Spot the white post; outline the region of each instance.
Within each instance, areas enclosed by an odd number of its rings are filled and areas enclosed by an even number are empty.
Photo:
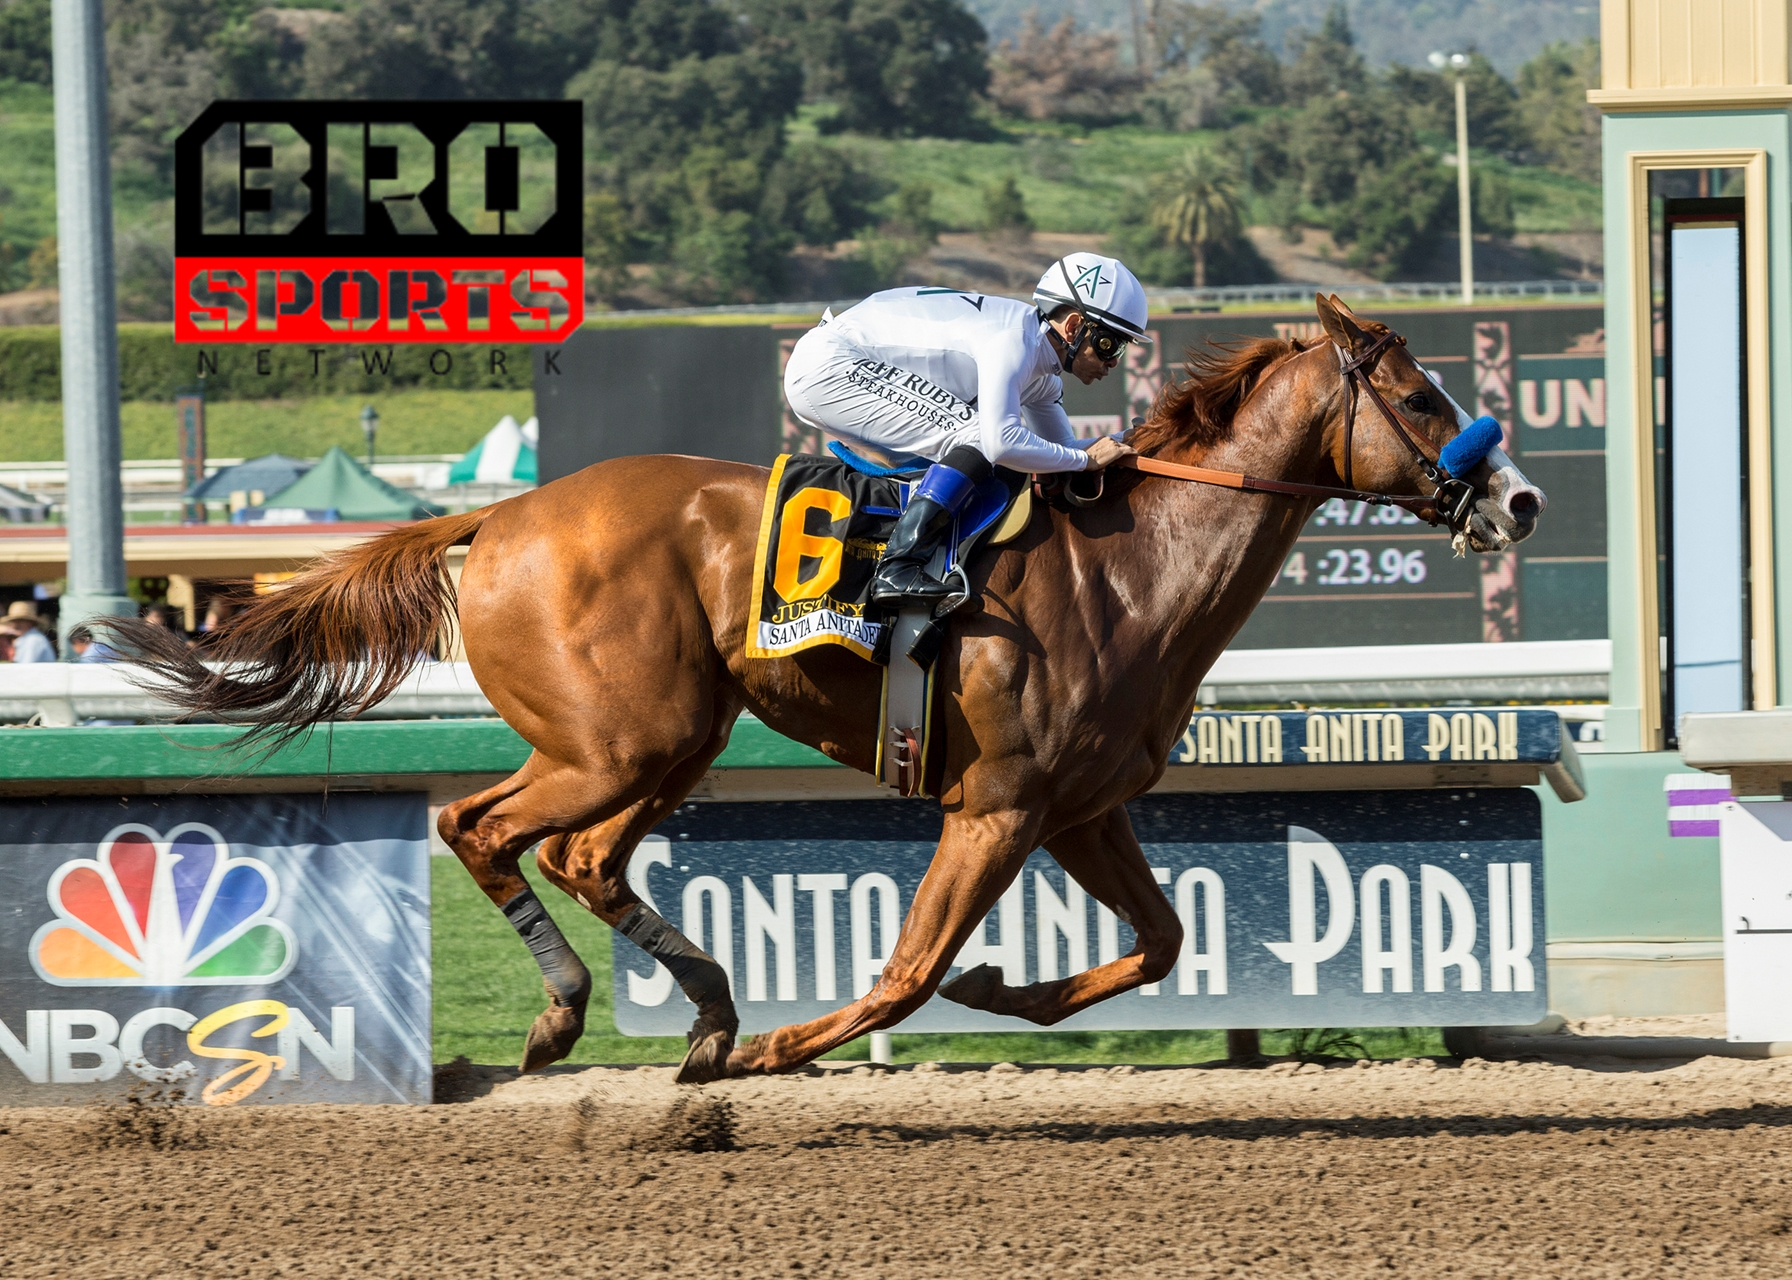
[[[1457,148],[1457,175],[1459,194],[1459,220],[1461,295],[1464,305],[1473,305],[1473,273],[1471,195],[1465,77],[1459,74],[1455,86]]]
[[[60,604],[59,629],[66,654],[70,629],[93,616],[135,615],[135,605],[128,596],[124,555],[118,364],[104,24],[101,0],[55,0],[51,8],[64,432],[67,473],[66,522],[69,540],[67,587]]]
[[[875,1064],[890,1065],[893,1061],[892,1037],[890,1032],[875,1031],[870,1034],[870,1061]]]

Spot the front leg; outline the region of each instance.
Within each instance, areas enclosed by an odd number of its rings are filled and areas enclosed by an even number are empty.
[[[728,1075],[788,1072],[853,1039],[900,1022],[930,998],[971,933],[1012,882],[1034,846],[1039,825],[1034,814],[1018,809],[995,815],[968,817],[961,811],[947,814],[939,848],[917,891],[894,950],[873,990],[849,1005],[807,1023],[785,1027],[754,1037],[735,1048],[728,1060]]]
[[[1095,1003],[1167,976],[1176,962],[1182,942],[1182,925],[1158,884],[1121,804],[1095,819],[1060,833],[1046,843],[1047,852],[1091,895],[1135,929],[1138,941],[1128,955],[1064,979],[1016,988],[1004,985],[1000,969],[982,964],[940,988],[941,996],[974,1008],[1050,1026]]]

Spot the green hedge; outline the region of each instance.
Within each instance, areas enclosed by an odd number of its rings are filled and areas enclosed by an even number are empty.
[[[165,401],[201,380],[200,353],[206,353],[204,384],[208,400],[276,400],[328,395],[381,393],[399,390],[531,390],[532,381],[529,345],[447,345],[411,344],[327,347],[313,369],[312,350],[304,346],[257,347],[247,344],[175,345],[171,326],[158,324],[120,325],[121,398],[126,401]],[[55,326],[0,327],[0,401],[57,401],[61,399],[60,332]],[[390,353],[390,372],[367,373],[367,365],[383,362]],[[435,358],[439,374],[430,368],[431,354],[445,350],[451,359]],[[260,372],[259,351],[266,351],[266,373]],[[502,368],[494,368],[494,354],[500,358]]]

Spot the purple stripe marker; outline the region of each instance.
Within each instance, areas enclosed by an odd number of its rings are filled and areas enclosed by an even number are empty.
[[[1732,799],[1732,794],[1727,785],[1718,789],[1676,789],[1667,791],[1668,803],[1670,807],[1678,807],[1698,805],[1716,805]]]
[[[1720,835],[1720,822],[1716,820],[1697,819],[1692,820],[1669,819],[1669,833],[1671,837],[1716,837]]]
[[[1668,776],[1663,782],[1667,800],[1670,837],[1717,837],[1720,833],[1719,805],[1733,799],[1729,781],[1726,776],[1704,773],[1682,773]]]

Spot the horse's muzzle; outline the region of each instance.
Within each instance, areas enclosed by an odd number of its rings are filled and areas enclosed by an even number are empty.
[[[1528,538],[1535,531],[1539,518],[1547,506],[1546,494],[1532,484],[1501,449],[1495,448],[1486,457],[1479,487],[1483,495],[1476,502],[1466,530],[1470,547],[1478,552],[1497,551]]]

